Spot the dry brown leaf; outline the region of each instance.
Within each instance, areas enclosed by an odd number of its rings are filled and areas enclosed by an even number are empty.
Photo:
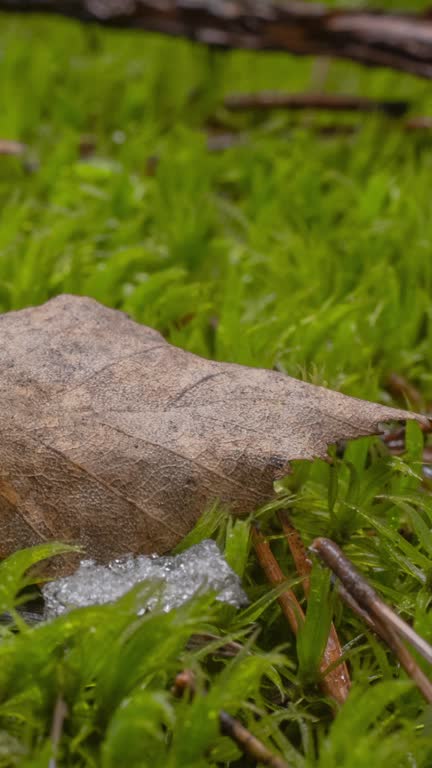
[[[294,379],[277,372],[206,360],[168,344],[158,332],[136,323],[121,312],[106,308],[92,299],[64,295],[53,299],[43,306],[1,315],[0,510],[2,529],[0,556],[47,539],[81,542],[91,556],[104,561],[127,552],[165,552],[174,546],[192,527],[208,502],[216,497],[231,504],[236,513],[248,512],[272,496],[274,479],[286,472],[289,460],[326,457],[328,444],[378,432],[380,421],[414,418],[412,414],[351,398]]]

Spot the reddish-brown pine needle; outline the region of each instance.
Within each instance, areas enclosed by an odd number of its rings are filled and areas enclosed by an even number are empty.
[[[337,701],[342,704],[349,694],[351,683],[348,667],[342,659],[342,650],[335,626],[331,623],[328,640],[323,657],[323,673],[327,682],[337,694]],[[280,511],[278,516],[298,573],[303,577],[303,587],[307,599],[310,587],[310,575],[312,564],[299,533],[290,521],[288,514],[284,511]],[[325,671],[330,668],[329,672]]]
[[[260,564],[268,580],[272,586],[277,586],[285,581],[286,578],[272,552],[269,543],[256,527],[252,527],[252,538],[255,550]],[[294,634],[297,635],[300,622],[304,622],[305,617],[303,610],[298,601],[294,593],[290,588],[279,595],[278,600],[283,613],[287,620]]]
[[[322,675],[321,686],[326,695],[332,698],[339,704],[345,702],[349,689],[349,677],[340,672],[337,667],[327,672],[327,668],[340,657],[340,648],[338,640],[336,646],[332,636],[330,636],[321,662],[320,669]],[[284,582],[286,578],[271,550],[270,546],[265,538],[257,528],[253,526],[252,531],[253,541],[256,553],[261,566],[269,582],[275,587]],[[282,611],[295,635],[297,635],[300,623],[304,622],[305,615],[293,591],[288,589],[277,597]]]

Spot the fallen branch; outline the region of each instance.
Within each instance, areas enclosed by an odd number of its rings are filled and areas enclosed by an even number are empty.
[[[427,78],[432,78],[432,18],[426,14],[421,15],[360,10],[331,10],[320,4],[302,1],[279,3],[269,0],[219,0],[215,3],[208,0],[136,0],[132,2],[128,0],[0,0],[0,10],[20,12],[44,12],[61,14],[87,22],[96,22],[106,25],[158,32],[174,36],[182,36],[211,47],[285,51],[297,55],[321,55],[349,59],[368,65],[389,67]]]

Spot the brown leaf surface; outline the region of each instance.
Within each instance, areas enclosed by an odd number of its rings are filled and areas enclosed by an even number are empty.
[[[158,332],[135,323],[123,313],[102,306],[92,299],[65,295],[54,299],[42,306],[0,315],[1,348],[0,353],[0,482],[1,556],[49,538],[82,543],[89,554],[102,562],[127,552],[166,552],[190,530],[208,502],[216,497],[231,504],[237,513],[246,513],[272,496],[274,479],[286,472],[289,460],[326,457],[328,444],[377,432],[381,421],[414,417],[410,413],[350,398],[294,379],[277,372],[205,360],[168,344]]]

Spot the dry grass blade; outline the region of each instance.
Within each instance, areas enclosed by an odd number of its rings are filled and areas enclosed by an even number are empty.
[[[318,538],[313,543],[311,548],[339,578],[343,585],[339,589],[342,598],[350,608],[366,622],[388,645],[395,654],[408,675],[412,678],[428,702],[432,702],[432,684],[417,664],[402,642],[401,638],[407,640],[430,663],[432,659],[432,647],[422,638],[388,606],[381,599],[375,591],[353,565],[334,542],[328,539]]]

